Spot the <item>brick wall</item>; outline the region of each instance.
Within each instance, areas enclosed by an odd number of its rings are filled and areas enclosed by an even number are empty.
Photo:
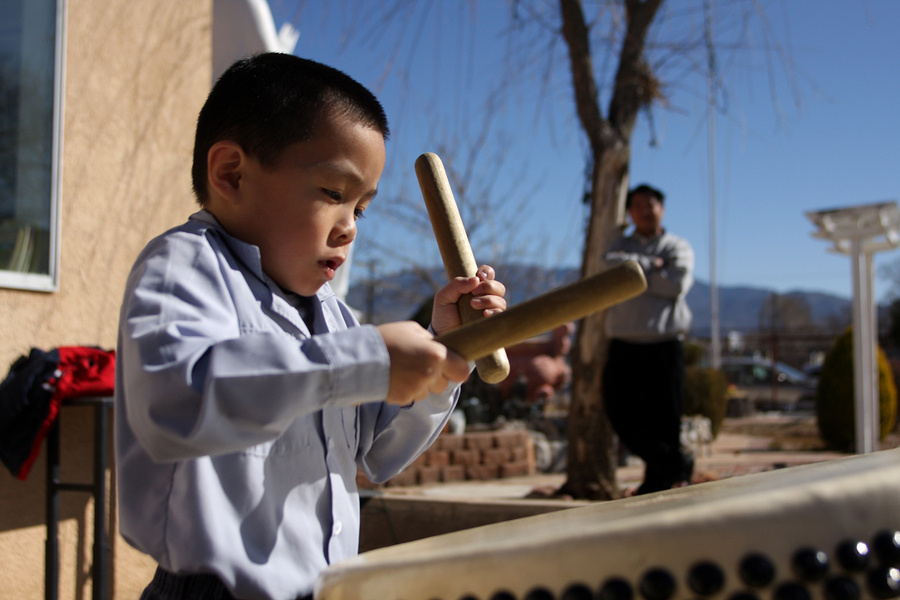
[[[357,477],[358,486],[362,489],[372,489],[381,487],[404,486],[471,480],[486,480],[535,474],[533,444],[527,431],[501,431],[475,432],[462,434],[442,433],[434,444],[405,470],[392,479],[381,485],[372,484],[361,472]]]

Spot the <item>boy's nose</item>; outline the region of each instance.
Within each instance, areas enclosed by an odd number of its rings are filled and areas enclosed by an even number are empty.
[[[357,231],[356,220],[352,217],[341,219],[335,226],[333,233],[333,239],[340,244],[348,244],[355,239]]]

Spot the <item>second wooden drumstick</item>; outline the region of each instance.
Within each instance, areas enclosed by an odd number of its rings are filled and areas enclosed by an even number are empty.
[[[513,306],[503,312],[478,322],[469,323],[437,337],[436,340],[468,360],[477,360],[492,353],[497,349],[515,344],[571,321],[577,320],[643,293],[647,285],[643,271],[636,261],[626,261],[607,270]]]

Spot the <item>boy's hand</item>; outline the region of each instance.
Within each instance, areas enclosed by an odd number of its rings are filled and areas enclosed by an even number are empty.
[[[501,312],[506,308],[507,304],[504,297],[506,290],[504,285],[495,279],[495,270],[487,264],[479,268],[475,277],[457,277],[451,281],[435,295],[432,319],[432,328],[437,336],[454,329],[462,324],[457,304],[460,297],[466,294],[472,294],[471,305],[473,309],[483,311],[484,316],[489,316]]]
[[[442,392],[447,388],[449,381],[462,382],[468,377],[470,369],[467,361],[434,340],[432,335],[417,323],[410,321],[384,324],[377,327],[388,349],[391,364],[389,389],[386,401],[392,404],[404,405],[426,398],[429,394]]]

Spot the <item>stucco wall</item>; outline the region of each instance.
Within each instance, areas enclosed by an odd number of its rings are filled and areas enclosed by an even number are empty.
[[[130,0],[68,0],[66,32],[66,75],[62,179],[60,290],[49,294],[0,289],[0,369],[4,377],[9,364],[32,347],[49,348],[66,345],[115,346],[118,307],[127,273],[137,253],[150,238],[185,219],[194,209],[189,177],[194,122],[209,88],[211,76],[211,0],[156,0],[147,3]],[[0,597],[28,600],[44,597],[44,460],[41,456],[26,482],[17,481],[3,468],[0,477]],[[69,492],[62,495],[60,599],[90,599],[92,504],[84,494]],[[93,427],[89,408],[63,409],[62,474],[66,480],[88,479]],[[127,547],[121,539],[112,535],[115,598],[134,599],[154,568],[153,563]]]

